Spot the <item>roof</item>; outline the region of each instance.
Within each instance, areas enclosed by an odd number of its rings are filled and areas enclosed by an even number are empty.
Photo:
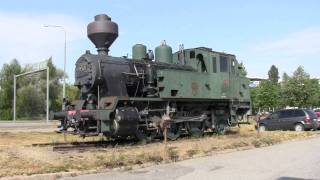
[[[231,56],[236,56],[233,54],[231,54],[223,52],[213,51],[212,48],[204,47],[198,47],[194,48],[184,49],[185,50],[190,50],[188,51],[196,49],[199,50],[201,50],[214,53],[226,55]]]

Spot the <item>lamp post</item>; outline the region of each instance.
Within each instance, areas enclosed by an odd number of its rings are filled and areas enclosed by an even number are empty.
[[[66,96],[66,30],[63,26],[57,25],[44,25],[44,27],[55,28],[61,28],[59,29],[63,30],[64,34],[64,62],[63,77],[63,100]],[[65,108],[63,103],[62,106],[62,110],[66,109]]]

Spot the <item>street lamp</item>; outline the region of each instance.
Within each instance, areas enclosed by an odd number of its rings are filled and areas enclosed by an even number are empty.
[[[64,34],[64,62],[63,77],[63,100],[66,96],[66,31],[64,27],[59,25],[44,25],[44,27],[55,28],[61,28],[59,29],[63,30]],[[63,104],[62,107],[63,111],[65,107],[64,106]]]

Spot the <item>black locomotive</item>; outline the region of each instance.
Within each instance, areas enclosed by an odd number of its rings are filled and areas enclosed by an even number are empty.
[[[75,84],[81,91],[80,99],[71,103],[65,100],[65,110],[54,113],[54,119],[60,119],[64,131],[70,130],[74,133],[84,136],[104,134],[106,136],[114,138],[137,138],[141,140],[148,140],[158,137],[162,137],[164,131],[169,139],[177,139],[182,133],[201,136],[205,130],[223,133],[228,127],[237,125],[238,121],[250,108],[250,99],[248,86],[249,80],[240,74],[240,67],[234,55],[213,51],[209,48],[202,47],[189,49],[184,49],[181,45],[178,52],[172,53],[172,49],[164,42],[156,48],[154,53],[141,44],[134,45],[131,59],[127,57],[113,57],[108,55],[109,48],[118,36],[118,25],[112,21],[106,14],[96,15],[94,21],[87,26],[88,38],[95,44],[99,54],[92,54],[88,51],[80,57],[76,63],[75,76]]]

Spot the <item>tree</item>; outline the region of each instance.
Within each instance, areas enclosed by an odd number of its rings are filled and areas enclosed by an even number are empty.
[[[314,103],[313,106],[316,107],[320,107],[320,83],[319,85],[318,83],[318,85],[316,95],[314,99]],[[315,81],[317,81],[319,83],[319,81],[319,79],[315,79]]]
[[[292,77],[286,77],[286,80],[283,81],[282,88],[282,94],[284,102],[287,106],[296,107],[303,108],[301,107],[307,108],[311,107],[317,104],[317,101],[316,101],[318,94],[319,89],[319,85],[318,80],[314,79],[310,79],[310,75],[303,70],[305,69],[301,66],[299,66],[296,71],[295,70]]]
[[[14,59],[8,64],[4,64],[0,72],[0,120],[9,120],[13,118],[13,113],[12,109],[13,105],[13,87],[14,75],[22,73],[21,67],[19,63],[16,59]]]
[[[278,83],[279,79],[279,75],[278,68],[274,65],[273,64],[268,72],[268,74],[269,80],[275,84]]]
[[[48,66],[50,70],[50,74],[49,76],[50,82],[49,86],[50,90],[49,92],[50,106],[50,110],[52,111],[56,111],[61,110],[62,104],[62,86],[60,82],[63,78],[63,71],[59,69],[58,70],[52,62],[52,58],[50,57],[48,60]],[[46,77],[44,74],[43,80],[45,80],[45,76]],[[45,89],[45,86],[43,86],[43,89]]]
[[[256,99],[254,100],[258,101],[254,104],[259,108],[266,109],[278,109],[280,106],[280,88],[278,84],[273,84],[275,83],[269,80],[265,80],[267,81],[262,81],[256,91]]]
[[[50,111],[57,111],[61,110],[62,104],[62,87],[61,83],[60,83],[63,77],[63,71],[60,69],[56,68],[52,61],[52,57],[51,56],[48,60],[47,58],[48,63],[47,65],[49,68],[49,107]],[[38,92],[45,94],[46,90],[46,73],[41,73],[40,76],[39,82],[37,82],[31,83],[34,85],[39,84],[39,88],[41,89],[41,92]],[[41,101],[40,104],[41,104],[46,102],[45,101]],[[44,104],[44,108],[45,106],[45,104]]]
[[[240,75],[244,76],[244,78],[247,74],[247,71],[245,67],[242,62],[239,64],[239,69]]]
[[[46,106],[45,101],[46,103],[46,97],[44,92],[42,92],[41,88],[36,87],[36,89],[34,84],[29,84],[19,89],[17,95],[18,93],[17,104],[17,117],[19,118],[23,118],[28,120],[33,119],[40,119],[44,118],[44,115],[46,111]],[[39,84],[36,85],[39,86]]]
[[[79,99],[80,95],[80,90],[76,87],[72,85],[68,84],[66,86],[66,95],[69,99],[71,101],[78,99]]]
[[[310,78],[309,74],[305,72],[304,67],[300,66],[296,69],[291,77],[286,73],[283,74],[281,83],[277,83],[278,79],[277,71],[278,71],[276,67],[272,65],[268,73],[269,77],[269,80],[260,83],[259,87],[255,88],[251,90],[251,97],[253,108],[253,110],[274,108],[276,109],[288,106],[293,107],[305,108],[320,107],[320,89],[319,80]]]
[[[32,74],[28,75],[17,78],[17,102],[16,106],[17,110],[17,118],[36,119],[43,118],[39,115],[44,115],[46,111],[46,72],[38,72],[40,73]],[[13,103],[13,75],[34,70],[29,66],[22,68],[16,59],[15,59],[9,64],[4,64],[0,72],[0,120],[4,119],[8,120],[14,118],[12,117],[13,111],[12,112]],[[48,66],[50,71],[49,78],[50,79],[49,84],[50,91],[49,92],[49,109],[55,111],[60,110],[62,106],[62,87],[60,81],[63,76],[63,71],[55,67],[52,62],[52,58],[48,58]],[[73,95],[76,94],[75,89],[70,90]]]
[[[290,78],[290,77],[285,71],[282,76],[282,81],[280,83],[280,107],[284,107],[283,108],[290,105],[288,105],[288,100],[285,93],[285,90],[284,90],[286,87]]]
[[[259,108],[261,108],[260,105],[261,103],[259,97],[258,99],[259,88],[250,88],[250,93],[251,99],[252,105],[251,103],[252,108],[252,112],[255,113],[259,111]]]
[[[288,81],[290,77],[289,76],[285,71],[282,76],[282,82],[287,82]]]

